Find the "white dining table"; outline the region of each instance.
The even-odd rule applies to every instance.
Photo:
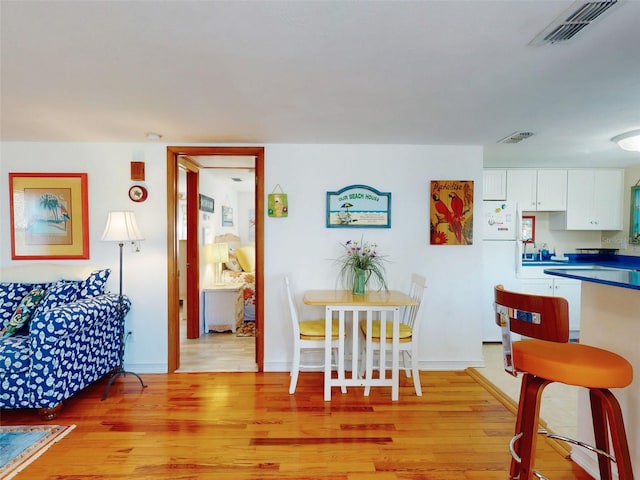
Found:
[[[410,296],[402,292],[390,290],[369,291],[362,295],[355,295],[349,290],[309,290],[304,293],[303,301],[306,305],[325,306],[325,336],[324,401],[331,401],[331,387],[343,387],[360,386],[365,387],[364,395],[368,395],[370,386],[391,386],[391,400],[396,401],[399,397],[399,337],[401,308],[417,304]],[[385,371],[387,348],[381,347],[379,353],[380,368],[378,377],[373,377],[373,349],[372,324],[374,319],[380,319],[380,339],[386,338],[387,321],[392,321],[391,364],[391,375],[390,379]],[[331,359],[331,324],[335,315],[339,321],[337,378],[332,378]],[[365,344],[365,360],[364,377],[360,374],[362,367],[359,353],[361,337],[358,325],[362,319],[367,321]],[[347,346],[345,338],[348,338],[351,354],[351,368],[349,377],[345,367]],[[347,337],[347,319],[351,320],[350,333]]]

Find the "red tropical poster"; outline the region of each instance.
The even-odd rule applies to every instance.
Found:
[[[430,207],[430,244],[435,245],[471,245],[473,241],[473,197],[474,181],[432,180],[431,184]]]

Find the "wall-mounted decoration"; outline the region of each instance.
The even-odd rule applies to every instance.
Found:
[[[222,206],[222,226],[232,226],[234,225],[233,216],[233,209],[232,207]]]
[[[326,228],[391,228],[391,192],[381,192],[372,187],[364,185],[351,185],[334,192],[327,192],[326,203]]]
[[[535,243],[535,216],[523,216],[521,226],[521,241],[527,243]]]
[[[438,180],[431,181],[430,236],[430,244],[435,245],[471,245],[473,240],[474,181],[458,181]]]
[[[148,192],[145,186],[139,185],[134,185],[130,187],[128,194],[130,199],[135,202],[144,202],[148,197]]]
[[[145,181],[145,162],[137,161],[133,161],[130,163],[131,173],[131,181]]]
[[[214,211],[214,207],[215,203],[214,199],[205,195],[201,194],[199,194],[199,210],[201,211],[213,213]]]
[[[67,259],[89,259],[88,197],[86,173],[9,173],[10,193],[11,259],[16,260]]]
[[[277,184],[272,193],[268,194],[268,217],[288,217],[288,203],[287,194],[285,194],[279,184]]]

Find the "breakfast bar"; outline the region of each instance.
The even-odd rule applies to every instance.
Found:
[[[569,269],[558,268],[544,269],[546,274],[567,278],[581,280],[580,342],[609,350],[626,358],[633,367],[635,375],[632,384],[623,389],[617,389],[613,391],[622,408],[625,425],[634,472],[640,475],[640,274],[640,270],[600,267]],[[588,395],[585,390],[578,393],[578,440],[593,444],[593,434]],[[572,459],[595,477],[598,470],[595,454],[575,446],[572,451]]]

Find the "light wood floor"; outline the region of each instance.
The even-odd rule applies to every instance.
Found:
[[[577,439],[577,419],[578,387],[571,386],[558,383],[552,383],[546,387],[543,393],[540,414],[541,419],[545,421],[548,429],[556,433]],[[501,344],[483,344],[483,354],[486,367],[475,369],[510,398],[514,403],[518,402],[522,376],[514,377],[504,372]]]
[[[75,424],[76,428],[17,476],[17,480],[164,480],[229,479],[426,480],[506,480],[510,458],[507,445],[514,429],[514,416],[466,372],[421,372],[424,396],[416,398],[411,381],[401,376],[400,401],[391,402],[389,388],[373,388],[370,397],[364,397],[361,388],[351,388],[344,396],[335,388],[331,402],[323,402],[322,373],[301,373],[296,394],[288,395],[289,373],[248,373],[227,372],[142,375],[149,386],[143,391],[134,377],[119,377],[105,402],[100,400],[106,380],[102,380],[68,400],[54,423],[64,425]],[[537,468],[554,480],[589,480],[589,476],[570,461],[564,458],[544,440],[538,442]],[[32,411],[6,410],[1,412],[2,425],[33,424],[43,423]]]
[[[209,333],[202,335],[197,339],[186,339],[186,320],[181,320],[180,329],[181,333],[180,352],[180,372],[257,372],[257,365],[255,359],[255,337],[239,337],[234,333]]]

